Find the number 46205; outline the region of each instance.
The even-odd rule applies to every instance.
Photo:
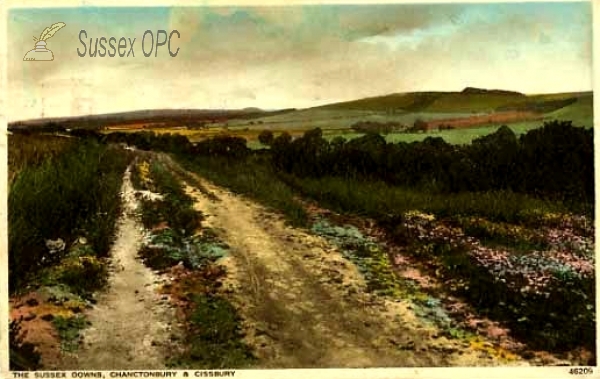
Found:
[[[585,367],[583,368],[572,368],[569,370],[569,374],[576,375],[586,375],[593,374],[593,368],[589,367]]]

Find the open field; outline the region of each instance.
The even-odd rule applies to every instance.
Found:
[[[425,133],[421,132],[415,133],[390,133],[384,136],[386,141],[394,143],[399,142],[409,142],[421,141],[428,137],[442,137],[447,143],[454,144],[466,144],[470,143],[477,138],[488,135],[498,130],[499,125],[485,125],[477,127],[461,129],[449,130],[433,131]],[[511,123],[507,125],[518,135],[525,134],[527,131],[541,127],[539,121],[532,121],[528,122]],[[340,135],[347,139],[359,138],[365,134],[350,131]],[[328,133],[324,133],[324,137],[331,140],[339,135]]]
[[[397,94],[300,110],[292,110],[250,118],[234,118],[208,123],[202,128],[188,128],[185,123],[169,126],[158,124],[148,129],[160,134],[175,133],[183,135],[195,142],[219,135],[238,136],[247,139],[253,148],[263,147],[257,140],[261,130],[271,130],[275,136],[285,132],[296,138],[312,128],[321,128],[325,137],[331,140],[339,135],[349,140],[362,135],[351,128],[355,123],[368,122],[384,124],[393,122],[401,128],[410,128],[419,120],[425,122],[430,130],[425,133],[390,132],[385,137],[388,142],[409,142],[422,140],[429,136],[440,137],[451,144],[464,144],[495,131],[500,125],[507,125],[518,135],[542,125],[544,121],[558,120],[572,120],[575,126],[593,127],[593,96],[589,93],[544,94],[527,96],[515,93],[474,93],[427,93]],[[111,125],[106,132],[138,130],[142,124]],[[448,126],[458,130],[436,130]]]
[[[180,115],[176,110],[110,115],[69,120],[65,125],[70,126],[98,129],[105,133],[150,130],[158,134],[172,133],[182,135],[195,142],[220,135],[238,136],[247,140],[253,148],[263,147],[258,141],[258,135],[264,130],[272,131],[276,137],[285,131],[293,137],[300,137],[305,131],[319,127],[328,140],[340,136],[350,139],[363,135],[352,128],[356,123],[394,124],[397,129],[385,135],[388,142],[409,142],[422,140],[429,136],[440,137],[451,144],[463,144],[495,131],[500,125],[506,125],[519,135],[554,119],[571,120],[576,126],[593,127],[593,97],[591,93],[574,93],[527,95],[509,92],[466,89],[462,92],[431,92],[396,94],[333,104],[313,108],[297,110],[292,109],[268,112],[251,109],[244,111],[229,111],[207,110],[195,112],[182,110]],[[44,123],[38,120],[11,126],[17,130],[24,128],[44,128]],[[429,129],[427,133],[407,131],[421,121]],[[58,121],[51,121],[51,127],[56,127]],[[457,130],[445,130],[449,126]]]
[[[408,142],[421,141],[428,137],[440,137],[450,144],[467,144],[475,139],[495,132],[501,126],[497,124],[486,124],[475,127],[449,130],[437,130],[426,132],[413,132],[389,133],[384,135],[386,142]],[[191,130],[179,128],[159,128],[150,130],[157,134],[178,134],[186,136],[192,142],[197,142],[221,135],[237,136],[247,139],[249,147],[256,149],[268,147],[261,144],[258,140],[258,136],[263,129],[250,129],[235,127],[226,128],[222,127],[211,127],[204,130]],[[336,128],[332,129],[323,129],[323,134],[326,139],[331,140],[340,136],[347,140],[357,138],[365,135],[350,129]],[[538,128],[542,125],[542,121],[527,121],[523,122],[506,123],[517,135],[521,135],[530,130]],[[308,129],[294,128],[272,128],[273,133],[276,137],[285,131],[293,137],[299,137]],[[134,133],[139,130],[121,129],[115,129],[104,133],[117,132]]]

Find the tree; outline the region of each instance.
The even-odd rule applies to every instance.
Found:
[[[259,134],[258,138],[259,142],[264,145],[271,146],[274,140],[274,135],[272,131],[268,130],[264,130]]]

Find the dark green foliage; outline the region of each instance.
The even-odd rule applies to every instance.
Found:
[[[194,310],[190,318],[190,331],[187,337],[187,342],[190,348],[185,355],[179,358],[179,362],[173,362],[178,366],[182,364],[192,366],[196,368],[216,369],[237,368],[247,366],[255,360],[248,346],[243,343],[242,339],[243,335],[240,329],[240,320],[233,306],[223,298],[212,295],[197,295],[193,297]]]
[[[274,135],[272,131],[267,130],[263,130],[259,135],[258,138],[259,142],[263,144],[264,145],[271,146],[274,140]]]
[[[582,201],[593,203],[594,199],[594,176],[593,157],[594,153],[593,140],[593,129],[576,128],[572,126],[570,122],[555,122],[546,124],[543,128],[532,130],[520,138],[519,169],[516,176],[518,182],[514,183],[517,190],[542,195],[559,195],[566,201]]]
[[[24,335],[21,329],[22,318],[18,320],[12,320],[9,325],[9,347],[10,371],[31,371],[39,369],[41,366],[41,355],[36,350],[34,345],[24,341]]]
[[[85,236],[99,256],[106,256],[114,237],[114,226],[119,213],[120,201],[119,192],[123,173],[131,158],[121,151],[88,140],[82,142],[52,161],[47,161],[38,166],[23,169],[12,183],[8,200],[9,234],[9,276],[11,292],[15,290],[40,268],[52,263],[44,240],[62,238],[68,247],[77,237]]]
[[[272,147],[273,166],[281,171],[302,177],[337,176],[347,178],[363,178],[367,180],[381,180],[392,185],[400,185],[420,188],[424,190],[445,193],[476,192],[506,190],[534,195],[567,202],[572,206],[588,204],[587,212],[594,199],[593,150],[593,130],[575,127],[569,122],[546,122],[543,127],[530,131],[519,139],[507,126],[500,127],[494,134],[476,139],[471,145],[455,146],[446,143],[443,139],[430,137],[421,142],[386,144],[382,137],[371,133],[349,142],[338,141],[330,143],[324,139],[319,129],[306,132],[304,136],[292,141],[289,135],[276,138]]]
[[[368,133],[370,132],[387,134],[395,131],[406,130],[407,127],[397,122],[388,122],[364,121],[360,121],[352,124],[351,128],[357,132]]]
[[[216,156],[237,159],[242,159],[249,155],[250,150],[246,145],[246,141],[243,137],[225,136],[218,136],[216,137],[199,142],[192,148],[191,152],[193,155],[208,156]]]
[[[165,213],[169,212],[169,209],[165,201],[161,200],[156,200],[152,201],[143,199],[141,202],[141,217],[142,223],[146,229],[150,229],[158,225],[162,222],[166,220]]]
[[[118,132],[109,134],[104,137],[107,142],[120,143],[124,143],[133,146],[141,150],[154,150],[181,153],[189,152],[193,146],[186,137],[182,135],[174,133],[157,134],[150,131],[144,131],[142,132],[130,133]]]

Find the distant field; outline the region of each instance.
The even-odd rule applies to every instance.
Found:
[[[440,137],[450,144],[467,144],[472,142],[476,138],[490,134],[496,131],[500,127],[497,125],[488,125],[480,127],[465,129],[447,130],[423,133],[391,133],[384,136],[386,141],[394,143],[399,142],[409,142],[421,141],[428,137]],[[540,122],[525,122],[508,125],[517,135],[524,134],[528,131],[537,128],[541,126]],[[341,134],[324,134],[325,138],[331,140],[337,136],[341,136],[347,139],[357,138],[363,135],[362,133],[345,133]]]
[[[593,126],[593,96],[587,96],[578,98],[577,102],[568,106],[547,114],[546,113],[546,118],[551,119],[560,119],[573,121],[573,125],[591,127]]]
[[[571,120],[578,126],[592,126],[593,118],[593,102],[591,93],[575,93],[526,96],[522,95],[478,94],[450,93],[444,94],[436,93],[424,93],[419,94],[401,94],[337,104],[258,118],[251,120],[231,120],[227,123],[215,124],[222,127],[227,126],[231,129],[242,128],[264,130],[304,130],[318,127],[322,129],[347,129],[357,122],[366,121],[385,123],[393,121],[410,127],[418,119],[436,124],[437,120],[444,120],[450,124],[449,120],[458,119],[459,127],[469,126],[476,127],[486,126],[491,118],[498,123],[519,123],[528,122],[534,119],[562,119]],[[562,106],[547,103],[570,99],[575,102],[554,111],[552,107]],[[534,106],[550,107],[550,111],[536,112],[527,109]],[[505,110],[499,111],[499,107],[519,107],[525,109]],[[400,109],[403,105],[408,109]]]
[[[244,120],[235,120],[228,123],[230,129],[238,128],[278,130],[289,129],[300,129],[304,130],[319,127],[323,129],[348,129],[355,123],[362,121],[387,122],[396,122],[410,126],[418,119],[427,120],[434,120],[473,116],[473,113],[440,113],[420,112],[410,113],[402,111],[356,111],[350,110],[346,111],[338,110],[309,109],[270,117],[265,117],[250,121]]]
[[[409,133],[390,133],[384,136],[387,142],[408,142],[421,141],[428,137],[440,137],[450,144],[467,144],[472,142],[476,138],[490,134],[496,131],[501,126],[498,124],[488,124],[475,127],[449,130]],[[262,129],[253,129],[245,130],[241,128],[232,127],[228,129],[221,127],[214,127],[203,130],[190,130],[178,128],[166,128],[150,129],[155,133],[160,134],[171,133],[184,135],[192,142],[197,142],[202,140],[220,135],[230,135],[242,137],[246,139],[250,148],[257,149],[265,147],[258,140],[258,136]],[[328,129],[323,129],[323,135],[326,139],[331,140],[339,136],[349,140],[350,139],[361,137],[365,133],[360,133],[348,128],[343,129],[339,128],[332,128]],[[543,120],[510,123],[506,124],[518,135],[524,134],[530,130],[538,128],[543,125]],[[294,137],[299,137],[307,130],[311,129],[311,127],[304,128],[286,129],[284,128],[272,130],[276,137],[285,131]],[[139,132],[139,130],[118,130],[125,132]]]
[[[267,114],[261,117],[249,118],[232,118],[208,123],[206,128],[187,128],[186,122],[177,127],[155,123],[154,127],[144,128],[157,133],[175,133],[184,135],[194,142],[223,134],[240,136],[248,140],[251,147],[261,147],[257,136],[264,130],[270,130],[277,136],[285,131],[294,137],[302,135],[306,130],[321,128],[325,137],[331,139],[340,136],[350,139],[363,135],[352,130],[352,126],[357,122],[395,123],[406,128],[412,127],[417,119],[424,121],[433,129],[449,125],[456,129],[439,131],[431,130],[426,133],[393,133],[386,136],[387,141],[418,141],[430,136],[438,136],[453,144],[470,143],[473,139],[494,132],[501,124],[508,124],[518,135],[541,126],[543,122],[556,119],[572,121],[575,126],[593,127],[593,97],[591,92],[529,95],[514,92],[490,91],[484,93],[477,89],[466,90],[462,92],[428,92],[395,94],[332,104],[320,107]],[[112,131],[135,132],[145,125],[129,123],[110,127]]]

